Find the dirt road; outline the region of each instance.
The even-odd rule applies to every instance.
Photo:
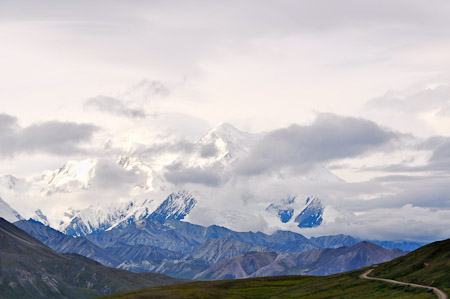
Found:
[[[448,295],[439,289],[434,287],[422,285],[411,283],[407,283],[393,280],[389,279],[379,278],[369,277],[368,274],[369,274],[375,269],[371,269],[369,270],[368,270],[364,273],[360,275],[360,278],[363,279],[376,280],[395,284],[408,286],[415,287],[423,288],[431,290],[437,295],[439,299],[448,299]]]

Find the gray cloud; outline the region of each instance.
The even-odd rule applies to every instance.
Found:
[[[361,170],[390,172],[394,173],[399,172],[408,172],[412,173],[423,172],[434,172],[450,174],[450,137],[442,136],[434,136],[429,138],[428,138],[412,147],[415,150],[426,150],[431,152],[431,155],[424,165],[407,165],[408,162],[414,162],[414,156],[410,161],[406,160],[402,163],[385,166],[373,167],[362,167]]]
[[[103,112],[111,113],[112,114],[129,118],[145,118],[147,115],[143,109],[130,108],[121,101],[115,98],[106,96],[99,96],[92,98],[88,99],[84,104],[84,108],[93,108]]]
[[[256,144],[250,151],[247,157],[237,165],[238,172],[251,175],[274,171],[284,168],[302,172],[308,169],[315,163],[322,163],[337,159],[353,157],[377,150],[394,140],[399,139],[402,135],[381,128],[376,123],[362,119],[350,117],[343,117],[331,114],[319,114],[314,122],[308,126],[293,125],[287,128],[276,130],[269,133]]]
[[[315,235],[326,235],[343,233],[362,238],[376,240],[393,240],[432,241],[441,240],[447,238],[450,232],[450,210],[444,209],[436,210],[414,206],[409,204],[399,208],[379,208],[357,216],[352,223],[348,223],[345,219],[339,219],[335,222],[320,226],[316,229],[312,229]],[[306,230],[305,233],[311,233]]]
[[[120,190],[125,190],[129,192],[131,188],[137,185],[141,180],[142,182],[142,177],[133,171],[129,171],[125,169],[116,163],[112,161],[106,160],[102,160],[96,165],[95,172],[95,176],[92,182],[94,189],[102,191],[109,190],[115,191]]]
[[[205,168],[194,166],[196,167],[187,167],[180,163],[175,163],[166,167],[164,177],[170,182],[176,185],[191,183],[196,184],[200,184],[214,187],[219,185],[222,179],[222,175],[220,173],[216,168],[212,167]]]
[[[450,209],[450,187],[448,183],[450,177],[446,176],[409,176],[388,176],[376,178],[373,182],[368,182],[366,185],[379,186],[379,192],[388,191],[396,193],[376,197],[370,200],[360,201],[356,204],[350,200],[343,199],[340,203],[349,207],[354,211],[366,211],[378,208],[399,208],[407,204],[411,204],[415,206],[427,208],[437,209],[441,208]]]
[[[204,158],[212,157],[216,155],[218,153],[218,149],[213,141],[212,143],[206,144],[202,144],[200,148],[200,156]]]
[[[51,121],[33,124],[27,127],[23,128],[19,126],[17,118],[6,114],[0,114],[0,127],[2,128],[0,132],[0,155],[7,156],[11,156],[20,153],[25,153],[44,152],[59,155],[65,155],[84,152],[80,145],[91,140],[93,135],[99,128],[90,124],[80,124],[69,122],[65,122]]]
[[[440,137],[434,137],[430,138],[425,141],[425,145],[429,146],[434,147],[433,152],[431,156],[428,161],[428,165],[436,169],[440,169],[449,170],[450,162],[450,137],[444,137],[438,136]]]
[[[411,113],[422,113],[425,111],[432,111],[437,110],[436,114],[443,116],[448,116],[450,109],[450,87],[446,85],[442,85],[434,88],[425,89],[410,95],[402,97],[394,96],[388,93],[385,96],[376,98],[371,100],[366,103],[366,107],[368,108],[393,111],[394,110],[404,113],[408,112]]]
[[[166,153],[192,153],[195,148],[195,144],[185,140],[179,140],[172,142],[165,142],[156,144],[148,145],[137,145],[135,149],[133,150],[133,154],[137,155],[143,158],[150,158],[153,156]]]

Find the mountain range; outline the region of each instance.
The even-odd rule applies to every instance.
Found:
[[[57,253],[17,227],[0,217],[0,271],[1,275],[0,292],[0,298],[84,298],[108,294],[122,290],[127,290],[151,286],[181,283],[185,281],[168,277],[162,274],[148,273],[138,274],[124,270],[106,267],[86,257],[72,253],[63,254]]]
[[[226,259],[214,265],[208,269],[196,275],[193,279],[204,280],[230,279],[282,275],[327,275],[344,272],[387,261],[406,254],[402,251],[397,249],[387,249],[377,245],[367,242],[361,242],[349,247],[312,249],[303,252],[291,253],[259,252],[249,252],[232,258]]]
[[[299,234],[288,231],[278,231],[270,235],[259,232],[236,232],[223,227],[215,226],[205,227],[174,219],[158,218],[147,218],[131,223],[127,226],[80,237],[69,236],[33,220],[15,222],[16,225],[58,252],[72,252],[87,256],[105,265],[138,272],[156,272],[179,278],[195,278],[222,279],[221,274],[208,275],[211,271],[215,272],[219,264],[222,271],[235,261],[246,257],[259,256],[268,262],[241,277],[272,275],[276,273],[325,275],[333,271],[339,272],[391,259],[405,253],[398,249],[392,250],[370,243],[363,243],[352,237],[343,235],[329,236],[309,239]],[[342,262],[340,267],[323,268],[319,267],[331,262],[332,258]],[[279,269],[279,259],[284,263],[289,260],[292,265],[282,270]],[[349,255],[364,256],[356,260],[345,257]],[[366,244],[363,251],[358,244]],[[314,255],[318,260],[311,259]],[[310,259],[302,258],[307,255]]]

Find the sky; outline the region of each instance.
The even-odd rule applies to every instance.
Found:
[[[171,152],[186,148],[219,123],[227,122],[244,131],[268,134],[250,152],[249,158],[234,170],[233,175],[250,177],[279,170],[300,174],[319,162],[348,183],[346,191],[332,190],[343,203],[362,188],[384,196],[375,202],[365,201],[359,209],[366,211],[393,207],[436,218],[433,228],[443,225],[450,207],[447,182],[450,172],[450,4],[445,0],[315,1],[10,1],[0,0],[0,175],[31,176],[59,167],[67,161],[102,155],[101,148],[126,151],[137,144],[158,145],[160,151]],[[218,181],[206,175],[195,183],[203,185]]]

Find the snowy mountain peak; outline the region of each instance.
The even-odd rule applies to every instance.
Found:
[[[282,223],[286,223],[291,222],[295,214],[297,214],[293,221],[298,227],[303,228],[307,228],[319,226],[323,220],[324,206],[318,197],[308,196],[304,202],[298,200],[297,196],[289,196],[267,206],[266,211],[267,212],[278,217]]]
[[[305,228],[309,228],[318,226],[322,223],[323,219],[324,206],[318,197],[308,197],[305,202],[305,208],[301,212],[295,219],[294,222],[298,223],[298,227]]]
[[[163,203],[152,213],[150,217],[153,218],[174,219],[181,220],[193,209],[197,202],[193,194],[187,191],[183,190],[176,193],[171,193]]]
[[[17,183],[17,178],[11,175],[6,175],[1,177],[0,178],[0,185],[4,187],[9,190],[14,190]]]
[[[294,213],[294,209],[293,204],[295,203],[296,197],[297,196],[289,196],[286,198],[282,199],[277,203],[271,203],[266,209],[267,212],[271,214],[275,215],[280,219],[282,223],[286,223],[290,221]]]
[[[26,180],[10,175],[5,175],[0,177],[0,187],[7,189],[5,190],[10,190],[18,192],[23,192],[27,190],[29,186],[28,182]]]
[[[183,219],[191,210],[197,202],[193,194],[187,191],[180,191],[175,193],[171,193],[159,206],[155,201],[150,199],[130,201],[117,206],[106,209],[99,207],[91,206],[80,211],[69,211],[76,214],[66,223],[61,225],[60,230],[69,235],[76,236],[81,236],[98,232],[110,230],[114,228],[123,228],[129,224],[145,218]]]
[[[242,156],[248,152],[250,147],[256,139],[257,135],[247,132],[241,131],[232,125],[227,123],[220,123],[218,126],[211,130],[198,141],[197,144],[199,148],[198,156],[191,159],[190,164],[198,164],[199,166],[210,165],[218,162],[222,167],[226,167],[233,160]]]
[[[144,218],[147,218],[156,207],[155,201],[148,199],[143,200],[136,200],[127,202],[117,206],[106,209],[99,207],[91,206],[76,213],[72,219],[67,223],[62,223],[60,230],[67,234],[74,236],[80,236],[102,231],[109,230],[113,228],[119,228],[124,227],[128,224]]]
[[[135,192],[140,190],[145,191],[152,191],[154,188],[153,184],[154,178],[152,169],[138,158],[129,156],[121,156],[117,159],[116,163],[121,166],[125,169],[129,171],[133,171],[140,174],[143,179],[142,181],[138,183],[135,187]]]
[[[14,222],[25,219],[19,214],[19,213],[10,207],[8,203],[6,203],[1,197],[0,199],[0,217],[10,222]]]
[[[210,132],[214,132],[219,135],[227,139],[234,140],[244,137],[250,133],[246,132],[240,130],[231,124],[230,123],[222,122],[210,131]]]
[[[95,167],[97,163],[97,159],[87,159],[79,161],[71,160],[58,169],[51,171],[44,171],[42,175],[36,178],[35,181],[42,187],[41,192],[47,193],[49,195],[56,192],[68,193],[78,189],[86,189],[89,187],[90,181],[95,175]]]
[[[344,180],[335,175],[330,171],[322,165],[318,164],[315,164],[309,171],[309,172],[302,176],[303,179],[307,179],[307,180],[315,182],[328,183],[341,183],[345,182]]]
[[[222,123],[217,126],[211,130],[200,140],[200,144],[207,140],[209,141],[214,140],[222,140],[226,144],[240,143],[245,141],[245,139],[255,134],[253,134],[246,132],[240,130],[228,123]]]
[[[47,218],[42,212],[40,209],[36,209],[38,210],[35,210],[34,215],[31,219],[41,223],[45,225],[45,226],[49,226],[49,223]]]

